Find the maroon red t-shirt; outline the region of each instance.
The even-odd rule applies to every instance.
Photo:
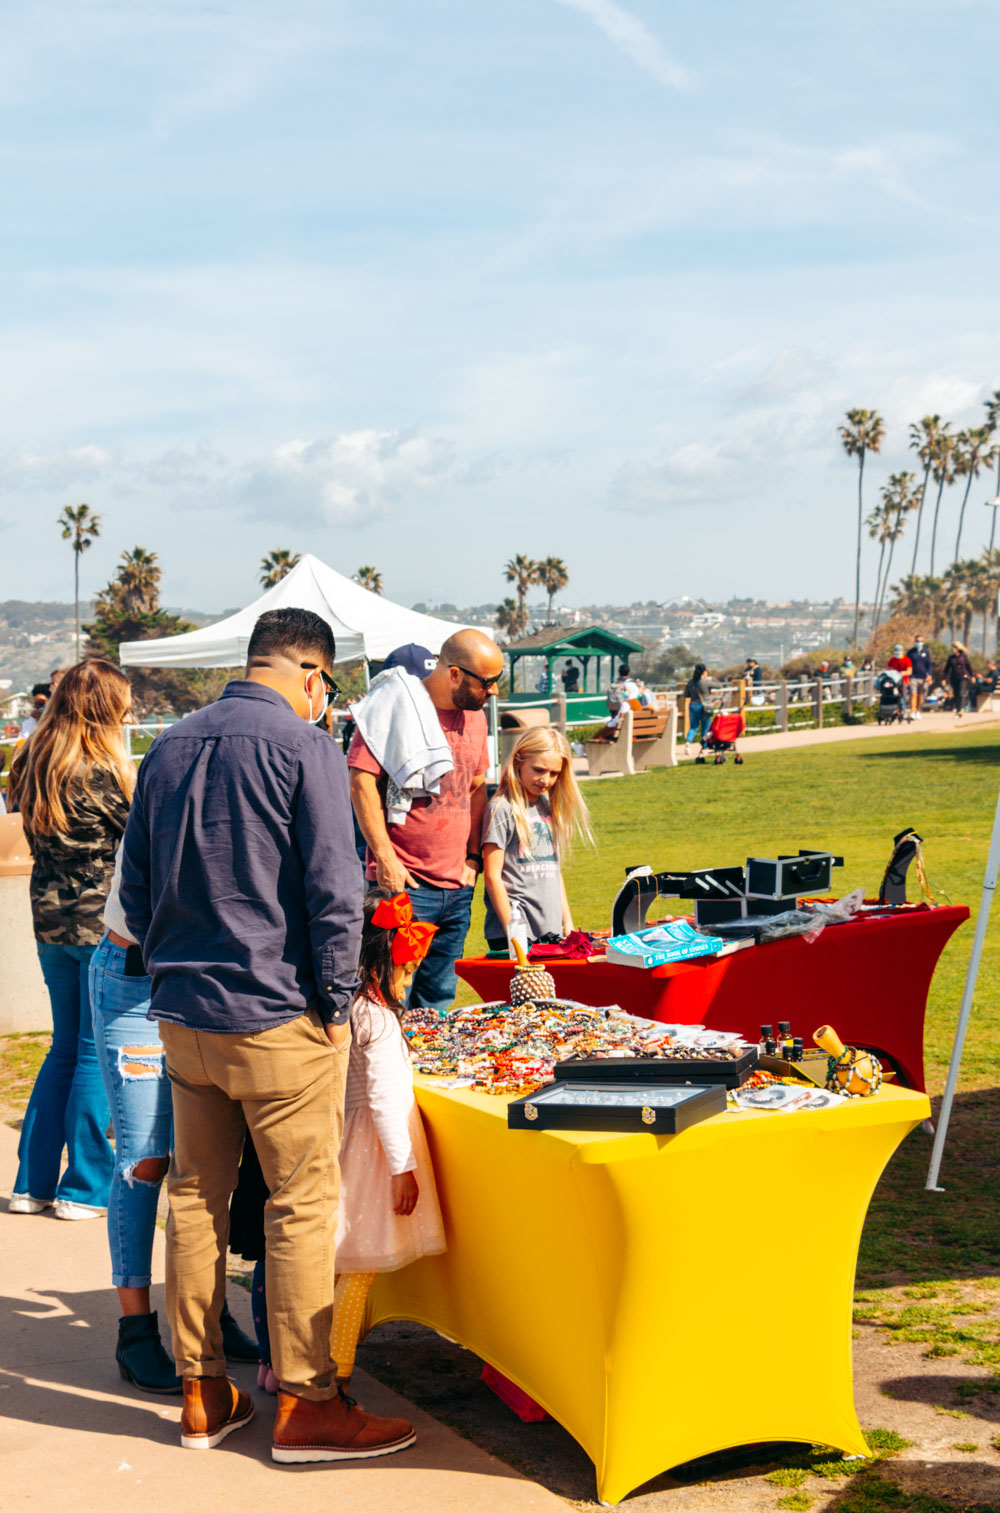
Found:
[[[488,770],[487,721],[483,711],[435,710],[451,751],[454,768],[440,780],[438,797],[415,799],[402,825],[387,824],[388,836],[400,861],[419,881],[445,888],[461,886],[461,874],[470,843],[470,798],[473,781]],[[358,731],[349,749],[348,766],[380,777],[379,790],[385,797],[385,775]],[[369,852],[367,870],[369,880],[375,879],[375,864]]]

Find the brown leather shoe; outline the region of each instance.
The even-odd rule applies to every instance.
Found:
[[[210,1449],[218,1445],[228,1434],[249,1424],[254,1415],[253,1404],[248,1394],[239,1390],[225,1377],[183,1378],[183,1407],[181,1419],[181,1446],[190,1449]]]
[[[339,1392],[337,1397],[321,1401],[311,1401],[279,1390],[272,1448],[272,1459],[281,1464],[372,1458],[393,1454],[412,1445],[416,1437],[412,1424],[402,1419],[380,1418],[360,1410],[352,1400]]]

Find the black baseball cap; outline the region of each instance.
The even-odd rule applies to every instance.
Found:
[[[436,668],[438,657],[427,648],[415,643],[409,643],[391,651],[384,661],[382,671],[394,667],[401,667],[410,674],[423,680]]]

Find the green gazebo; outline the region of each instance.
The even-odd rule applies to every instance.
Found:
[[[539,631],[509,644],[505,649],[510,661],[510,701],[515,702],[535,700],[560,691],[553,682],[553,665],[561,659],[576,660],[581,666],[581,679],[577,692],[581,695],[602,696],[616,676],[618,666],[629,661],[630,656],[642,653],[646,648],[623,636],[596,624],[576,629],[557,627]],[[524,658],[544,658],[547,670],[547,694],[534,690],[517,690],[517,663]]]

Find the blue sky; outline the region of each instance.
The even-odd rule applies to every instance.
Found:
[[[103,516],[103,536],[84,560],[85,591],[106,582],[120,550],[139,544],[160,554],[167,601],[216,611],[252,596],[259,556],[273,547],[312,550],[345,573],[374,562],[392,598],[470,601],[503,596],[502,563],[513,552],[564,556],[572,574],[566,602],[696,595],[851,595],[855,477],[834,430],[847,406],[877,406],[888,423],[886,453],[871,463],[870,504],[889,470],[908,466],[907,423],[930,411],[978,424],[985,396],[1000,385],[996,76],[1000,12],[995,0],[831,0],[831,4],[574,0],[325,0],[34,0],[6,14],[0,39],[0,193],[5,207],[0,312],[0,598],[67,598],[72,559],[53,522],[64,504],[85,500]],[[990,486],[975,484],[965,550],[985,544]],[[943,505],[950,540],[960,499],[953,489]]]

